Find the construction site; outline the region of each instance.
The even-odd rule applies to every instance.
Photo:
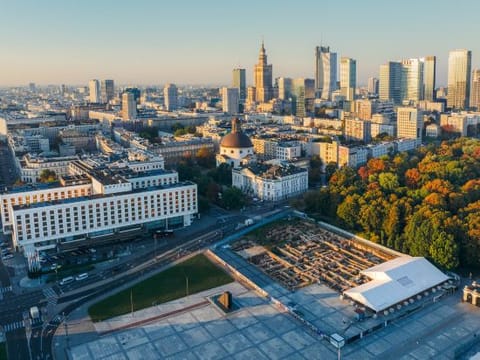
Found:
[[[342,294],[345,290],[367,283],[368,279],[360,272],[396,257],[384,251],[370,247],[357,241],[344,238],[319,227],[314,223],[302,220],[295,220],[270,227],[259,233],[249,234],[232,245],[232,250],[262,270],[262,271],[288,289],[292,291],[318,282],[323,283],[332,289]]]

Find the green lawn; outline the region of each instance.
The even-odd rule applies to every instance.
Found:
[[[147,279],[129,288],[103,300],[91,306],[88,310],[92,321],[96,322],[131,312],[131,294],[133,299],[134,310],[138,310],[152,306],[152,303],[159,304],[186,296],[186,278],[188,278],[188,293],[192,294],[215,287],[232,282],[232,278],[222,270],[213,264],[202,253]]]
[[[4,343],[0,343],[0,360],[7,360],[7,355],[6,344]]]

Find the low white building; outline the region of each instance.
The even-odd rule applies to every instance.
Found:
[[[283,200],[293,196],[301,194],[308,190],[308,169],[297,167],[290,165],[277,165],[257,164],[242,168],[234,168],[232,171],[232,185],[240,189],[246,194],[263,200],[274,201]]]
[[[17,166],[19,166],[19,170],[21,181],[27,183],[36,183],[40,177],[40,174],[45,170],[53,170],[57,176],[68,175],[68,167],[70,163],[79,158],[75,156],[56,156],[52,157],[44,156],[31,156],[27,153],[21,160],[17,162]]]
[[[216,162],[218,167],[221,164],[225,163],[235,168],[243,164],[246,164],[256,159],[254,152],[254,147],[250,139],[241,129],[240,121],[237,117],[232,120],[232,130],[230,133],[223,137],[220,143],[220,152],[216,156]]]
[[[418,296],[421,298],[424,294],[449,280],[449,277],[444,274],[423,257],[402,256],[362,271],[361,274],[372,280],[349,290],[345,291],[343,295],[368,308],[375,312],[380,312],[403,304],[411,299],[416,301]]]

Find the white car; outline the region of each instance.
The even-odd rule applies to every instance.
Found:
[[[84,273],[77,275],[75,278],[76,281],[80,281],[88,278],[88,274],[87,273]]]

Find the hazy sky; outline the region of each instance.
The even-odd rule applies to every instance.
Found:
[[[328,45],[341,56],[348,56],[357,59],[358,84],[364,84],[369,76],[377,76],[379,65],[386,61],[435,54],[438,62],[437,75],[439,85],[446,83],[448,51],[457,48],[472,49],[472,67],[480,67],[480,0],[342,0],[247,0],[239,1],[215,0],[0,0],[0,85],[22,85],[32,81],[38,84],[86,84],[90,78],[112,78],[119,84],[161,84],[168,82],[183,84],[230,84],[232,67],[241,66],[247,69],[247,81],[251,83],[253,66],[257,60],[261,39],[264,38],[269,62],[273,64],[274,77],[314,77],[314,47],[321,44]]]

